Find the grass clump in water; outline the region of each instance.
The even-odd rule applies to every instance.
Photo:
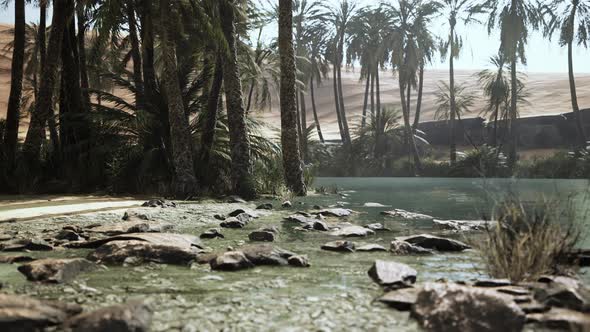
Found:
[[[561,264],[568,253],[572,252],[581,239],[581,233],[576,224],[573,211],[569,206],[565,209],[556,201],[545,201],[533,207],[527,207],[517,199],[510,199],[498,205],[495,212],[496,224],[488,229],[486,238],[482,245],[481,252],[488,271],[489,275],[495,278],[506,278],[514,282],[533,281],[545,274],[562,274],[566,268]]]

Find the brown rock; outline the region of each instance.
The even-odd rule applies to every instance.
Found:
[[[70,316],[76,315],[82,311],[81,307],[77,305],[73,305],[52,301],[39,300],[25,296],[4,294],[0,294],[0,331],[7,332],[36,331],[40,331],[47,327],[59,325]]]
[[[58,259],[48,258],[46,259],[36,260],[18,267],[18,271],[25,275],[29,281],[36,281],[48,283],[64,283],[72,281],[78,274],[91,270],[95,268],[95,264],[85,259],[80,258],[68,259]]]
[[[416,282],[417,275],[417,271],[407,265],[391,261],[376,260],[368,272],[369,276],[378,284],[389,288],[402,288],[407,287]]]
[[[112,306],[96,310],[91,312],[78,315],[68,320],[65,325],[66,331],[79,332],[148,332],[150,328],[153,312],[146,304],[141,301],[133,301],[126,304]]]

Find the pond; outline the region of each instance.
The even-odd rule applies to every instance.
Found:
[[[286,267],[264,267],[233,273],[211,271],[208,265],[181,267],[151,264],[135,267],[109,267],[83,275],[71,285],[41,285],[29,283],[18,273],[14,265],[0,264],[0,278],[8,292],[24,293],[42,297],[77,302],[90,309],[135,298],[143,298],[150,302],[155,310],[153,331],[197,331],[220,330],[269,331],[341,330],[354,331],[416,331],[418,326],[407,315],[389,308],[375,301],[383,292],[366,274],[375,259],[393,260],[410,265],[417,270],[419,282],[443,279],[467,281],[485,277],[485,269],[476,251],[428,256],[393,256],[387,252],[353,253],[347,254],[323,251],[319,246],[336,238],[324,233],[296,231],[291,224],[282,222],[283,217],[300,210],[311,210],[313,205],[328,206],[338,204],[359,212],[346,220],[356,224],[382,222],[393,231],[353,241],[360,243],[376,243],[387,247],[395,236],[431,232],[431,222],[401,221],[379,215],[381,211],[397,208],[431,215],[439,219],[479,219],[490,214],[494,203],[511,191],[526,201],[535,201],[544,197],[566,199],[572,195],[580,222],[587,224],[582,201],[589,182],[562,180],[510,180],[363,178],[318,178],[313,187],[339,187],[339,194],[323,195],[315,194],[302,199],[293,199],[293,209],[279,209],[280,201],[272,201],[276,209],[239,230],[222,229],[225,239],[204,240],[204,244],[216,251],[241,245],[252,230],[271,225],[279,227],[282,232],[275,246],[309,256],[312,267],[305,269]],[[205,201],[180,205],[178,209],[148,210],[153,219],[174,223],[177,231],[197,235],[219,223],[211,217],[216,213],[227,213],[238,206]],[[17,224],[0,224],[0,233],[10,230],[32,234],[56,230],[66,225],[118,220],[123,214],[119,211],[39,220]],[[35,256],[83,257],[89,252],[82,250],[60,250]],[[444,234],[471,243],[473,239],[462,235]],[[386,207],[364,207],[367,202],[382,204]]]

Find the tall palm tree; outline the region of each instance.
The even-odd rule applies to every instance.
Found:
[[[14,163],[17,146],[21,107],[25,50],[26,27],[25,14],[25,0],[16,0],[14,5],[15,11],[14,42],[11,71],[11,85],[7,111],[6,128],[4,142],[8,159],[9,167],[12,168]]]
[[[228,123],[230,134],[230,139],[232,163],[231,171],[232,175],[232,184],[235,193],[246,199],[252,199],[256,197],[256,192],[252,175],[252,164],[249,138],[247,133],[248,129],[246,123],[246,113],[244,107],[242,93],[242,88],[237,58],[237,34],[236,25],[238,17],[237,12],[237,4],[235,0],[222,0],[219,4],[220,15],[223,32],[228,45],[228,49],[224,57],[223,65],[224,85],[226,97]]]
[[[278,39],[281,62],[280,107],[281,105],[281,138],[285,178],[287,186],[294,194],[301,196],[305,196],[307,192],[306,186],[303,180],[303,175],[302,162],[299,147],[300,147],[297,129],[297,113],[295,107],[296,95],[295,91],[296,79],[295,57],[293,43],[293,0],[279,0],[279,28]]]
[[[308,56],[310,61],[309,74],[309,88],[311,99],[312,109],[314,118],[315,128],[321,143],[325,142],[320,123],[317,111],[315,92],[315,84],[319,85],[322,83],[322,79],[327,76],[329,69],[328,60],[325,55],[329,40],[329,36],[328,27],[322,22],[317,22],[309,29],[308,44],[309,51]]]
[[[476,6],[476,10],[481,11],[486,11],[488,14],[487,27],[490,34],[494,28],[499,27],[501,36],[500,51],[506,58],[510,64],[511,84],[511,93],[508,126],[509,145],[508,148],[508,161],[509,167],[513,168],[516,163],[517,157],[517,134],[516,122],[518,115],[518,99],[519,91],[517,75],[517,67],[518,63],[526,64],[526,58],[525,49],[531,30],[537,30],[541,21],[538,9],[535,3],[530,0],[485,0],[480,5]]]
[[[498,146],[498,128],[500,119],[504,119],[505,111],[509,109],[510,91],[510,78],[508,75],[510,69],[507,65],[503,56],[500,54],[491,58],[490,62],[495,68],[494,70],[486,69],[477,73],[478,81],[483,90],[484,95],[487,99],[486,106],[482,111],[481,114],[489,118],[493,123],[492,146]]]
[[[576,85],[574,73],[573,52],[574,42],[579,46],[583,46],[587,48],[590,41],[590,1],[586,0],[554,0],[542,7],[542,14],[545,20],[545,35],[551,37],[559,30],[559,42],[561,46],[567,46],[568,54],[568,71],[570,90],[572,109],[574,114],[578,139],[577,142],[577,151],[581,151],[586,149],[587,141],[582,118],[578,103]]]
[[[195,193],[197,189],[197,181],[195,176],[192,143],[190,132],[188,119],[185,113],[178,75],[176,50],[169,24],[161,24],[160,38],[162,63],[163,64],[162,77],[162,81],[165,89],[168,106],[170,133],[172,146],[173,164],[175,176],[173,193],[176,197],[184,198]],[[173,7],[169,0],[160,0],[160,18],[161,22],[173,22],[174,16]]]
[[[473,15],[483,13],[479,6],[474,6],[470,0],[443,0],[441,3],[444,14],[448,21],[448,35],[445,41],[441,45],[441,55],[444,60],[448,54],[449,62],[449,78],[450,108],[449,127],[450,159],[451,165],[455,164],[457,158],[456,137],[456,126],[455,122],[457,117],[457,107],[455,97],[455,91],[454,60],[459,58],[463,42],[461,37],[457,32],[457,24],[461,23],[465,26],[474,21]]]

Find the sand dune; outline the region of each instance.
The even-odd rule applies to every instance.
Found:
[[[557,114],[571,111],[569,88],[567,73],[528,73],[527,87],[531,94],[529,100],[530,104],[521,110],[521,116],[527,116]],[[364,82],[360,83],[358,69],[348,69],[343,71],[343,85],[346,110],[352,129],[360,122],[365,87]],[[322,128],[327,138],[339,138],[335,112],[332,81],[328,77],[316,92],[316,103]],[[448,79],[448,71],[438,70],[428,70],[425,74],[424,93],[421,120],[426,121],[433,120],[436,108],[435,101],[435,95],[439,81]],[[4,57],[0,57],[0,118],[5,118],[8,98],[10,91],[10,53]],[[399,105],[399,91],[397,87],[397,82],[391,72],[381,72],[381,95],[383,104]],[[577,81],[579,104],[581,108],[590,108],[590,74],[578,74]],[[473,77],[476,71],[456,70],[456,79],[457,83],[465,83],[476,92],[480,91],[477,85],[477,79]],[[280,121],[277,98],[271,110],[255,114],[272,126],[279,127]],[[5,49],[5,45],[13,39],[9,33],[0,33],[0,52]],[[485,101],[481,97],[475,104],[471,117],[477,116],[483,107]],[[310,125],[313,120],[310,96],[307,96],[307,118]],[[0,24],[0,32],[10,29],[10,25]],[[21,137],[26,129],[26,118],[21,127]],[[415,104],[415,91],[412,100]]]

